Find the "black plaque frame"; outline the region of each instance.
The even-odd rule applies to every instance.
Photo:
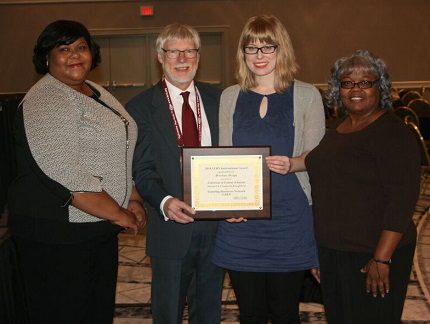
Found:
[[[191,184],[191,156],[226,156],[227,159],[228,156],[247,155],[261,155],[263,159],[266,157],[271,155],[271,146],[239,147],[235,147],[186,147],[182,148],[182,170],[183,192],[183,200],[191,206],[192,191]],[[271,174],[265,162],[263,160],[262,167],[263,193],[263,208],[259,210],[226,210],[196,211],[195,215],[189,215],[197,220],[211,220],[243,217],[249,219],[271,219]]]

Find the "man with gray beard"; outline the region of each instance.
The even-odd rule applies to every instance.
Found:
[[[147,234],[147,254],[151,257],[152,274],[151,298],[154,324],[168,324],[181,323],[188,287],[193,279],[192,315],[189,323],[220,323],[223,270],[210,262],[217,226],[217,221],[196,221],[185,213],[194,214],[193,209],[182,200],[182,185],[180,156],[182,147],[211,146],[218,146],[218,113],[220,90],[209,85],[194,81],[199,62],[200,39],[196,29],[182,24],[172,24],[165,27],[158,37],[156,43],[158,60],[162,67],[164,75],[157,84],[133,98],[126,107],[138,125],[138,137],[133,166],[133,175],[137,190],[144,199],[149,210]]]

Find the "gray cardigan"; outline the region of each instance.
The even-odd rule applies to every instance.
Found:
[[[294,82],[294,121],[295,133],[293,157],[299,156],[304,152],[309,151],[319,144],[325,132],[325,120],[323,104],[319,91],[312,85],[296,80]],[[240,91],[240,85],[234,85],[225,89],[221,96],[219,118],[219,146],[232,146],[233,117],[236,106],[236,102]],[[297,177],[305,193],[310,204],[312,204],[311,191],[308,175],[306,171],[296,172]]]

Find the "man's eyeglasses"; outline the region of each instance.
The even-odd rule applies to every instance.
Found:
[[[190,49],[182,50],[172,49],[172,50],[161,48],[169,59],[175,59],[179,57],[181,53],[183,53],[185,58],[191,59],[196,57],[198,52],[199,52],[199,49]]]
[[[244,53],[247,54],[257,54],[259,50],[260,52],[264,54],[270,54],[274,53],[278,46],[276,45],[266,45],[261,47],[249,46],[245,46],[243,49]]]
[[[358,86],[361,89],[367,89],[371,88],[380,81],[378,80],[371,81],[367,80],[363,80],[358,82],[348,81],[341,81],[340,83],[340,87],[344,89],[352,89],[356,87],[354,86]]]

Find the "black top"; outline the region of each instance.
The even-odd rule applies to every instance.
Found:
[[[345,134],[332,130],[327,133],[318,147],[309,153],[306,159],[306,166],[310,176],[314,206],[316,241],[321,246],[338,250],[360,252],[373,252],[378,242],[382,229],[403,233],[399,247],[415,240],[416,232],[412,217],[419,191],[420,181],[420,154],[415,135],[392,113],[387,112],[367,127],[359,131]]]

